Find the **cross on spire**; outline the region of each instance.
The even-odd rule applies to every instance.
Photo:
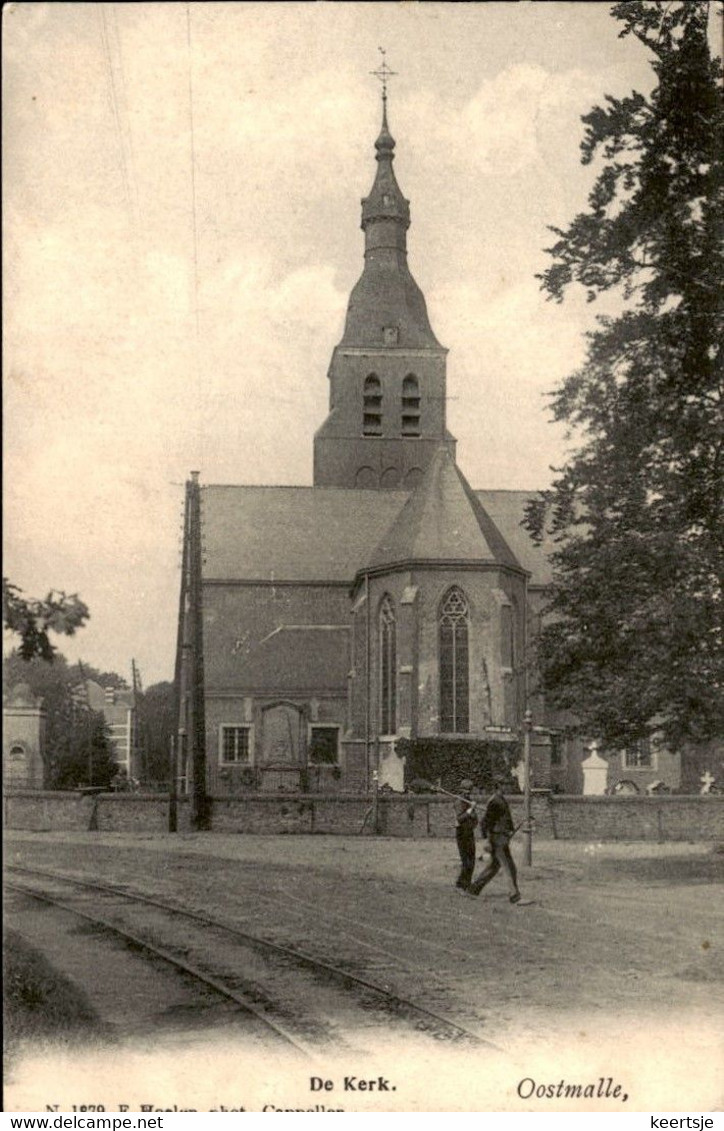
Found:
[[[382,84],[382,94],[383,104],[386,104],[387,96],[387,83],[389,78],[397,75],[397,72],[392,71],[388,66],[386,60],[386,50],[380,47],[378,48],[382,57],[382,61],[378,69],[369,73],[379,79]]]

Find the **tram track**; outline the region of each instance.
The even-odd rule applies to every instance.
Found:
[[[337,1047],[347,1044],[356,1016],[361,1029],[372,1024],[372,1015],[416,1030],[419,1034],[456,1043],[497,1048],[488,1040],[463,1025],[368,978],[293,946],[285,945],[203,913],[131,889],[58,872],[15,865],[6,870],[17,880],[6,882],[6,888],[57,906],[126,939],[136,946],[176,966],[259,1017],[260,1022],[277,1028],[277,1037],[310,1056],[313,1046],[333,1040]],[[326,991],[315,993],[313,998],[345,994],[336,1016],[333,1008],[320,1023],[307,1024],[290,1010],[288,1000],[282,1006],[290,1014],[285,1025],[255,1006],[248,991],[240,990],[238,962],[243,951],[253,952],[271,965],[268,972],[256,973],[256,982],[252,981],[252,997],[268,990],[270,981],[273,989],[266,1009],[273,1008],[274,991],[280,972],[288,999],[293,976],[309,980]],[[198,947],[203,962],[190,962],[186,954],[178,954],[178,924],[202,929],[205,933]],[[79,908],[77,904],[82,892],[114,902],[115,922],[98,915],[98,908]],[[170,947],[154,937],[163,925],[157,914],[176,922],[176,940]],[[137,918],[156,913],[156,920],[146,925],[143,935],[116,920],[125,913]],[[17,883],[18,879],[38,880],[72,889],[69,904],[68,893],[41,891],[31,883]],[[211,970],[206,969],[212,949],[213,939],[218,953]],[[300,993],[307,1007],[313,995]],[[297,1035],[300,1029],[304,1031],[304,1040]],[[217,967],[228,968],[221,975]]]
[[[164,962],[211,990],[221,997],[237,1005],[287,1046],[291,1046],[306,1057],[311,1058],[315,1055],[313,1050],[302,1043],[278,1023],[253,1005],[247,998],[204,971],[163,947],[96,914],[90,914],[50,895],[12,882],[6,882],[5,889],[54,907],[90,923],[93,927],[101,929]]]

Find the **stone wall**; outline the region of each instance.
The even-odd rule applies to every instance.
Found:
[[[6,792],[4,799],[4,822],[7,829],[43,831],[157,832],[168,830],[168,796],[161,794],[145,794],[123,793],[90,795],[79,792],[40,791]],[[178,829],[185,832],[189,826],[187,800],[180,799],[178,805]]]
[[[724,839],[724,796],[635,796],[577,797],[551,795],[541,790],[533,795],[534,837],[539,840],[618,841],[678,841],[703,842]],[[212,830],[218,833],[367,835],[373,833],[373,799],[357,795],[320,796],[289,794],[215,797],[212,806]],[[168,827],[168,798],[163,795],[119,794],[88,795],[45,791],[14,791],[4,796],[5,828],[40,831],[165,832]],[[454,830],[452,803],[443,797],[393,796],[383,794],[378,797],[377,828],[380,835],[392,837],[452,837]],[[178,800],[178,829],[182,832],[190,830],[188,799]],[[523,797],[510,798],[514,822],[521,823],[523,815]]]

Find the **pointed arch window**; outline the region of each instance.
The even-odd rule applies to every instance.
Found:
[[[379,661],[380,683],[380,733],[384,735],[396,733],[396,621],[393,603],[389,595],[385,595],[380,605],[379,622]]]
[[[440,608],[439,627],[440,730],[444,733],[469,733],[469,610],[466,596],[459,587],[454,586],[445,594]]]
[[[403,436],[420,436],[420,397],[418,380],[414,374],[409,374],[403,379],[402,392],[402,403],[401,430]]]
[[[363,436],[382,436],[382,386],[379,378],[373,373],[366,377],[363,390]]]

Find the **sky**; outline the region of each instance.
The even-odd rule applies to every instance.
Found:
[[[435,335],[448,349],[448,426],[458,440],[458,463],[474,488],[545,488],[567,449],[561,426],[551,424],[546,395],[580,363],[596,310],[575,292],[560,306],[546,301],[535,276],[547,266],[548,225],[566,226],[584,206],[595,173],[580,164],[581,116],[607,93],[620,96],[653,83],[647,52],[634,39],[620,39],[607,2],[331,3],[18,3],[4,8],[4,572],[31,597],[54,589],[80,593],[92,616],[76,637],[55,640],[66,657],[127,676],[134,657],[145,686],[173,676],[184,482],[193,468],[205,483],[310,484],[313,437],[328,410],[327,368],[342,331],[348,296],[363,267],[359,204],[375,178],[374,141],[380,126],[379,46],[392,70],[388,107],[399,185],[411,202],[409,267],[425,294]]]

